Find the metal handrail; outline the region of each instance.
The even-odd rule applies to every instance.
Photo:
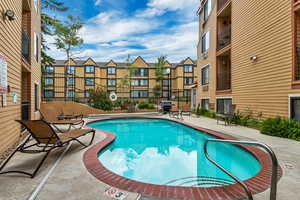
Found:
[[[267,151],[267,152],[270,156],[272,163],[272,172],[271,181],[270,196],[270,200],[276,200],[277,190],[277,177],[278,161],[276,156],[273,150],[267,145],[266,144],[252,141],[239,141],[231,140],[213,139],[209,139],[205,141],[204,145],[204,149],[205,155],[209,161],[210,161],[228,175],[232,177],[235,181],[242,185],[246,192],[248,196],[248,199],[253,200],[252,194],[251,193],[247,185],[240,180],[229,172],[224,168],[208,156],[207,147],[208,142],[221,142],[233,144],[247,145],[254,146],[258,146],[262,148]]]

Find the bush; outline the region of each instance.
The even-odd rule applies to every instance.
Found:
[[[293,120],[280,117],[275,117],[277,118],[271,118],[264,120],[261,126],[261,133],[264,134],[272,136],[282,137],[296,140],[300,141],[300,124],[297,122]]]
[[[89,100],[91,103],[92,107],[103,110],[108,111],[108,110],[112,110],[113,104],[109,98],[109,96],[107,92],[99,88],[95,89],[93,89],[89,90],[90,96]]]
[[[154,109],[155,107],[155,105],[144,101],[140,101],[142,102],[139,102],[138,107],[140,109]]]

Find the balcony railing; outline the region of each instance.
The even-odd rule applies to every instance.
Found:
[[[296,53],[297,54],[296,59],[295,75],[295,80],[298,80],[296,81],[300,80],[300,46],[297,46]]]
[[[217,11],[219,12],[223,7],[224,9],[224,7],[227,3],[228,2],[231,0],[218,0],[218,4],[217,9],[218,7]]]
[[[29,63],[30,61],[30,39],[27,32],[23,29],[22,30],[22,55],[25,60]]]
[[[218,91],[223,90],[230,90],[231,88],[231,72],[218,72],[217,77],[217,89]]]
[[[218,35],[218,39],[217,50],[219,50],[231,44],[231,26],[229,25],[224,27],[219,31]]]

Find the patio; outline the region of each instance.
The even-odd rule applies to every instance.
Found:
[[[78,199],[82,200],[87,199],[102,199],[100,200],[112,199],[104,194],[106,189],[111,187],[101,182],[88,173],[84,165],[82,160],[84,152],[88,149],[82,150],[82,147],[74,142],[72,145],[53,151],[35,178],[32,179],[18,175],[0,175],[0,199],[11,200],[26,199],[30,200],[37,199],[41,200],[60,199],[70,199],[74,200]],[[224,133],[245,140],[256,140],[267,144],[272,147],[276,154],[283,171],[283,176],[278,184],[277,199],[282,200],[295,200],[299,198],[298,194],[294,191],[300,191],[300,147],[299,142],[282,138],[272,137],[260,134],[258,130],[237,126],[228,126],[218,125],[215,120],[207,118],[184,117],[185,122]],[[13,166],[19,168],[31,170],[34,162],[41,155],[31,155],[18,153],[7,167]],[[143,199],[149,199],[138,194],[125,192],[129,195],[124,199],[128,200]],[[263,200],[269,198],[269,190],[253,197],[257,200]],[[104,139],[104,134],[97,132],[94,144]],[[84,136],[81,140],[84,142],[88,142],[90,138]],[[168,118],[167,114],[165,117]]]

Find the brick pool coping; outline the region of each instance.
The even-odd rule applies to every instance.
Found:
[[[235,184],[226,186],[205,188],[197,187],[191,187],[173,186],[149,184],[129,179],[114,173],[105,167],[98,159],[98,153],[114,141],[116,137],[113,133],[102,130],[96,130],[105,134],[106,138],[89,149],[84,153],[83,161],[88,171],[99,180],[111,186],[127,191],[160,198],[190,199],[205,200],[228,199],[237,199],[247,197],[243,189],[239,184]],[[255,147],[236,145],[252,154],[260,163],[262,167],[260,172],[255,176],[244,181],[254,195],[269,189],[272,170],[271,162],[267,153]],[[238,140],[234,137],[226,135],[219,132],[207,129],[201,128],[183,121],[172,119],[168,119],[160,117],[138,116],[128,116],[124,117],[118,116],[114,116],[95,120],[90,120],[85,124],[86,128],[89,123],[106,120],[128,118],[135,118],[158,119],[172,121],[209,134],[217,137],[221,139]],[[282,175],[282,170],[279,165],[278,172],[278,181]]]

